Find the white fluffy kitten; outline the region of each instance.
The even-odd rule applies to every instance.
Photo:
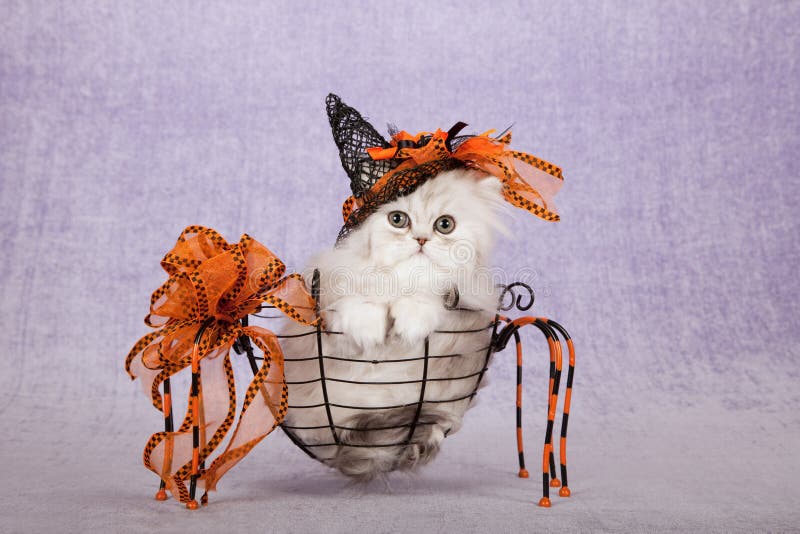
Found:
[[[311,281],[310,270],[319,269],[321,311],[328,332],[322,336],[327,391],[333,420],[341,444],[310,447],[310,451],[320,460],[350,476],[365,480],[396,469],[405,470],[427,463],[435,456],[445,435],[457,431],[486,364],[498,295],[488,275],[488,261],[494,233],[499,227],[498,211],[504,207],[499,180],[476,171],[456,168],[427,181],[414,192],[382,206],[333,249],[321,253],[312,261],[305,278]],[[300,441],[309,445],[334,444],[323,400],[315,334],[282,339],[289,389],[290,407],[284,425]],[[426,337],[430,342],[425,399],[413,437],[408,435],[419,402],[424,350]],[[457,310],[446,309],[445,302],[456,288],[459,296]],[[291,335],[309,331],[291,322],[282,333]],[[456,330],[477,330],[466,334],[441,333]],[[397,384],[367,384],[371,382],[405,382]],[[402,425],[398,428],[366,429]]]

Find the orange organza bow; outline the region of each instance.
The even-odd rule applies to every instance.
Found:
[[[367,195],[375,195],[398,173],[428,162],[453,158],[464,162],[468,167],[478,169],[496,177],[502,182],[504,198],[514,206],[524,209],[545,220],[559,221],[552,199],[564,183],[561,168],[530,154],[506,149],[511,140],[511,131],[496,139],[489,137],[493,130],[468,138],[451,152],[447,144],[448,133],[438,130],[434,133],[422,132],[414,136],[402,131],[394,135],[389,148],[376,147],[366,150],[373,160],[392,159],[403,160],[398,166],[381,177],[371,188]],[[363,204],[363,200],[350,196],[343,205],[343,219],[347,220],[351,212]],[[431,137],[424,146],[417,146],[424,137]]]
[[[242,326],[240,320],[267,302],[300,323],[312,325],[318,322],[313,299],[306,290],[302,278],[296,274],[285,276],[285,265],[264,246],[244,234],[237,244],[229,244],[214,230],[193,225],[183,231],[174,247],[160,263],[170,277],[151,297],[150,313],[145,320],[146,324],[159,329],[140,339],[127,356],[125,366],[131,377],[141,379],[155,407],[171,420],[172,405],[168,378],[191,365],[193,376],[193,385],[185,418],[177,431],[158,432],[151,437],[144,450],[144,465],[161,477],[164,487],[183,502],[190,501],[184,482],[191,477],[208,491],[214,489],[219,478],[283,421],[288,404],[283,368],[283,356],[275,334],[258,326]],[[263,363],[247,388],[234,430],[224,451],[204,470],[205,462],[233,428],[237,409],[234,376],[229,352],[234,342],[245,335],[264,353]],[[165,382],[163,401],[158,388]]]

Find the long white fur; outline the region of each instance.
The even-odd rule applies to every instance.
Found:
[[[473,170],[459,169],[445,172],[421,185],[415,192],[382,206],[336,247],[318,254],[309,264],[309,270],[319,269],[321,310],[327,330],[343,333],[322,336],[324,355],[358,359],[359,363],[328,359],[324,360],[329,401],[336,405],[372,407],[412,405],[419,400],[420,384],[372,385],[335,382],[335,378],[360,382],[418,380],[422,375],[422,362],[384,362],[388,360],[422,356],[426,336],[430,355],[461,354],[457,357],[429,359],[429,379],[460,377],[481,372],[485,363],[491,327],[472,334],[445,334],[435,330],[471,330],[488,326],[496,314],[498,294],[488,273],[493,236],[502,226],[498,212],[504,207],[499,180]],[[313,453],[348,475],[368,479],[394,469],[409,469],[425,463],[435,455],[444,436],[457,431],[471,399],[454,402],[426,404],[422,419],[428,424],[415,432],[412,448],[353,448],[329,446],[312,448]],[[317,360],[291,361],[295,358],[310,358],[317,355],[315,335],[283,339],[287,382],[309,382],[289,385],[290,405],[320,405],[323,401]],[[289,408],[286,425],[324,428],[293,431],[303,442],[313,444],[333,442],[324,407],[309,409]],[[427,381],[425,400],[442,400],[463,397],[473,392],[478,376],[459,380]],[[334,424],[351,427],[360,418],[381,417],[379,411],[332,407]],[[340,436],[370,443],[395,442],[401,431],[349,433],[341,429]],[[455,229],[447,235],[434,231],[434,221],[444,214],[455,219]],[[389,224],[388,214],[399,209],[410,216],[410,227],[399,229]],[[459,296],[459,311],[445,309],[444,300],[457,287]],[[291,322],[282,333],[292,335],[308,331]],[[416,238],[428,239],[422,246]]]

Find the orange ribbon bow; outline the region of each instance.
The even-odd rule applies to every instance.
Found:
[[[379,178],[362,198],[348,197],[343,206],[343,215],[346,222],[351,213],[377,195],[395,176],[411,168],[431,162],[441,161],[453,158],[462,162],[468,167],[480,170],[496,177],[502,182],[504,198],[510,203],[548,221],[558,221],[559,217],[554,206],[552,199],[563,184],[562,169],[530,154],[506,149],[511,140],[511,131],[496,139],[488,137],[493,130],[468,138],[452,151],[448,142],[448,133],[438,130],[434,133],[422,132],[413,136],[403,130],[393,136],[390,148],[374,147],[366,150],[373,160],[395,159],[402,161],[399,165]],[[420,141],[429,137],[428,142],[420,146]]]
[[[200,482],[206,491],[215,489],[216,481],[282,422],[288,407],[288,390],[284,379],[283,356],[275,334],[261,327],[241,325],[241,319],[260,309],[263,303],[270,304],[302,324],[315,325],[319,321],[312,298],[298,273],[285,276],[286,266],[268,249],[245,234],[237,244],[229,244],[214,230],[193,225],[183,231],[174,247],[160,263],[170,277],[151,297],[150,313],[144,322],[157,330],[141,338],[126,357],[125,368],[132,378],[140,378],[155,405],[171,421],[172,408],[169,378],[187,367],[192,367],[192,387],[186,416],[178,430],[161,432],[152,435],[144,450],[144,465],[162,478],[162,485],[182,502],[191,502],[184,481]],[[236,418],[237,406],[234,377],[229,352],[236,340],[245,337],[251,339],[264,354],[263,363],[248,386],[235,428],[224,451],[204,470],[205,462],[226,437]],[[164,388],[163,402],[158,389],[163,382]]]

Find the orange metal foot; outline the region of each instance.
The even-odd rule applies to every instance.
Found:
[[[547,508],[551,507],[551,502],[549,498],[547,497],[542,497],[539,502],[538,505],[541,507],[543,507]]]
[[[198,504],[196,500],[192,500],[188,502],[187,501],[186,508],[190,510],[197,510],[198,508]]]
[[[561,485],[560,480],[556,478],[553,478],[550,482],[550,487],[560,487]]]
[[[559,496],[564,497],[570,497],[571,493],[570,489],[566,486],[565,486],[561,488],[559,492]]]
[[[167,500],[168,497],[166,492],[165,489],[161,489],[156,493],[155,498],[158,501],[163,501]]]
[[[519,478],[529,478],[529,472],[525,469],[520,469],[519,473],[518,474]]]

